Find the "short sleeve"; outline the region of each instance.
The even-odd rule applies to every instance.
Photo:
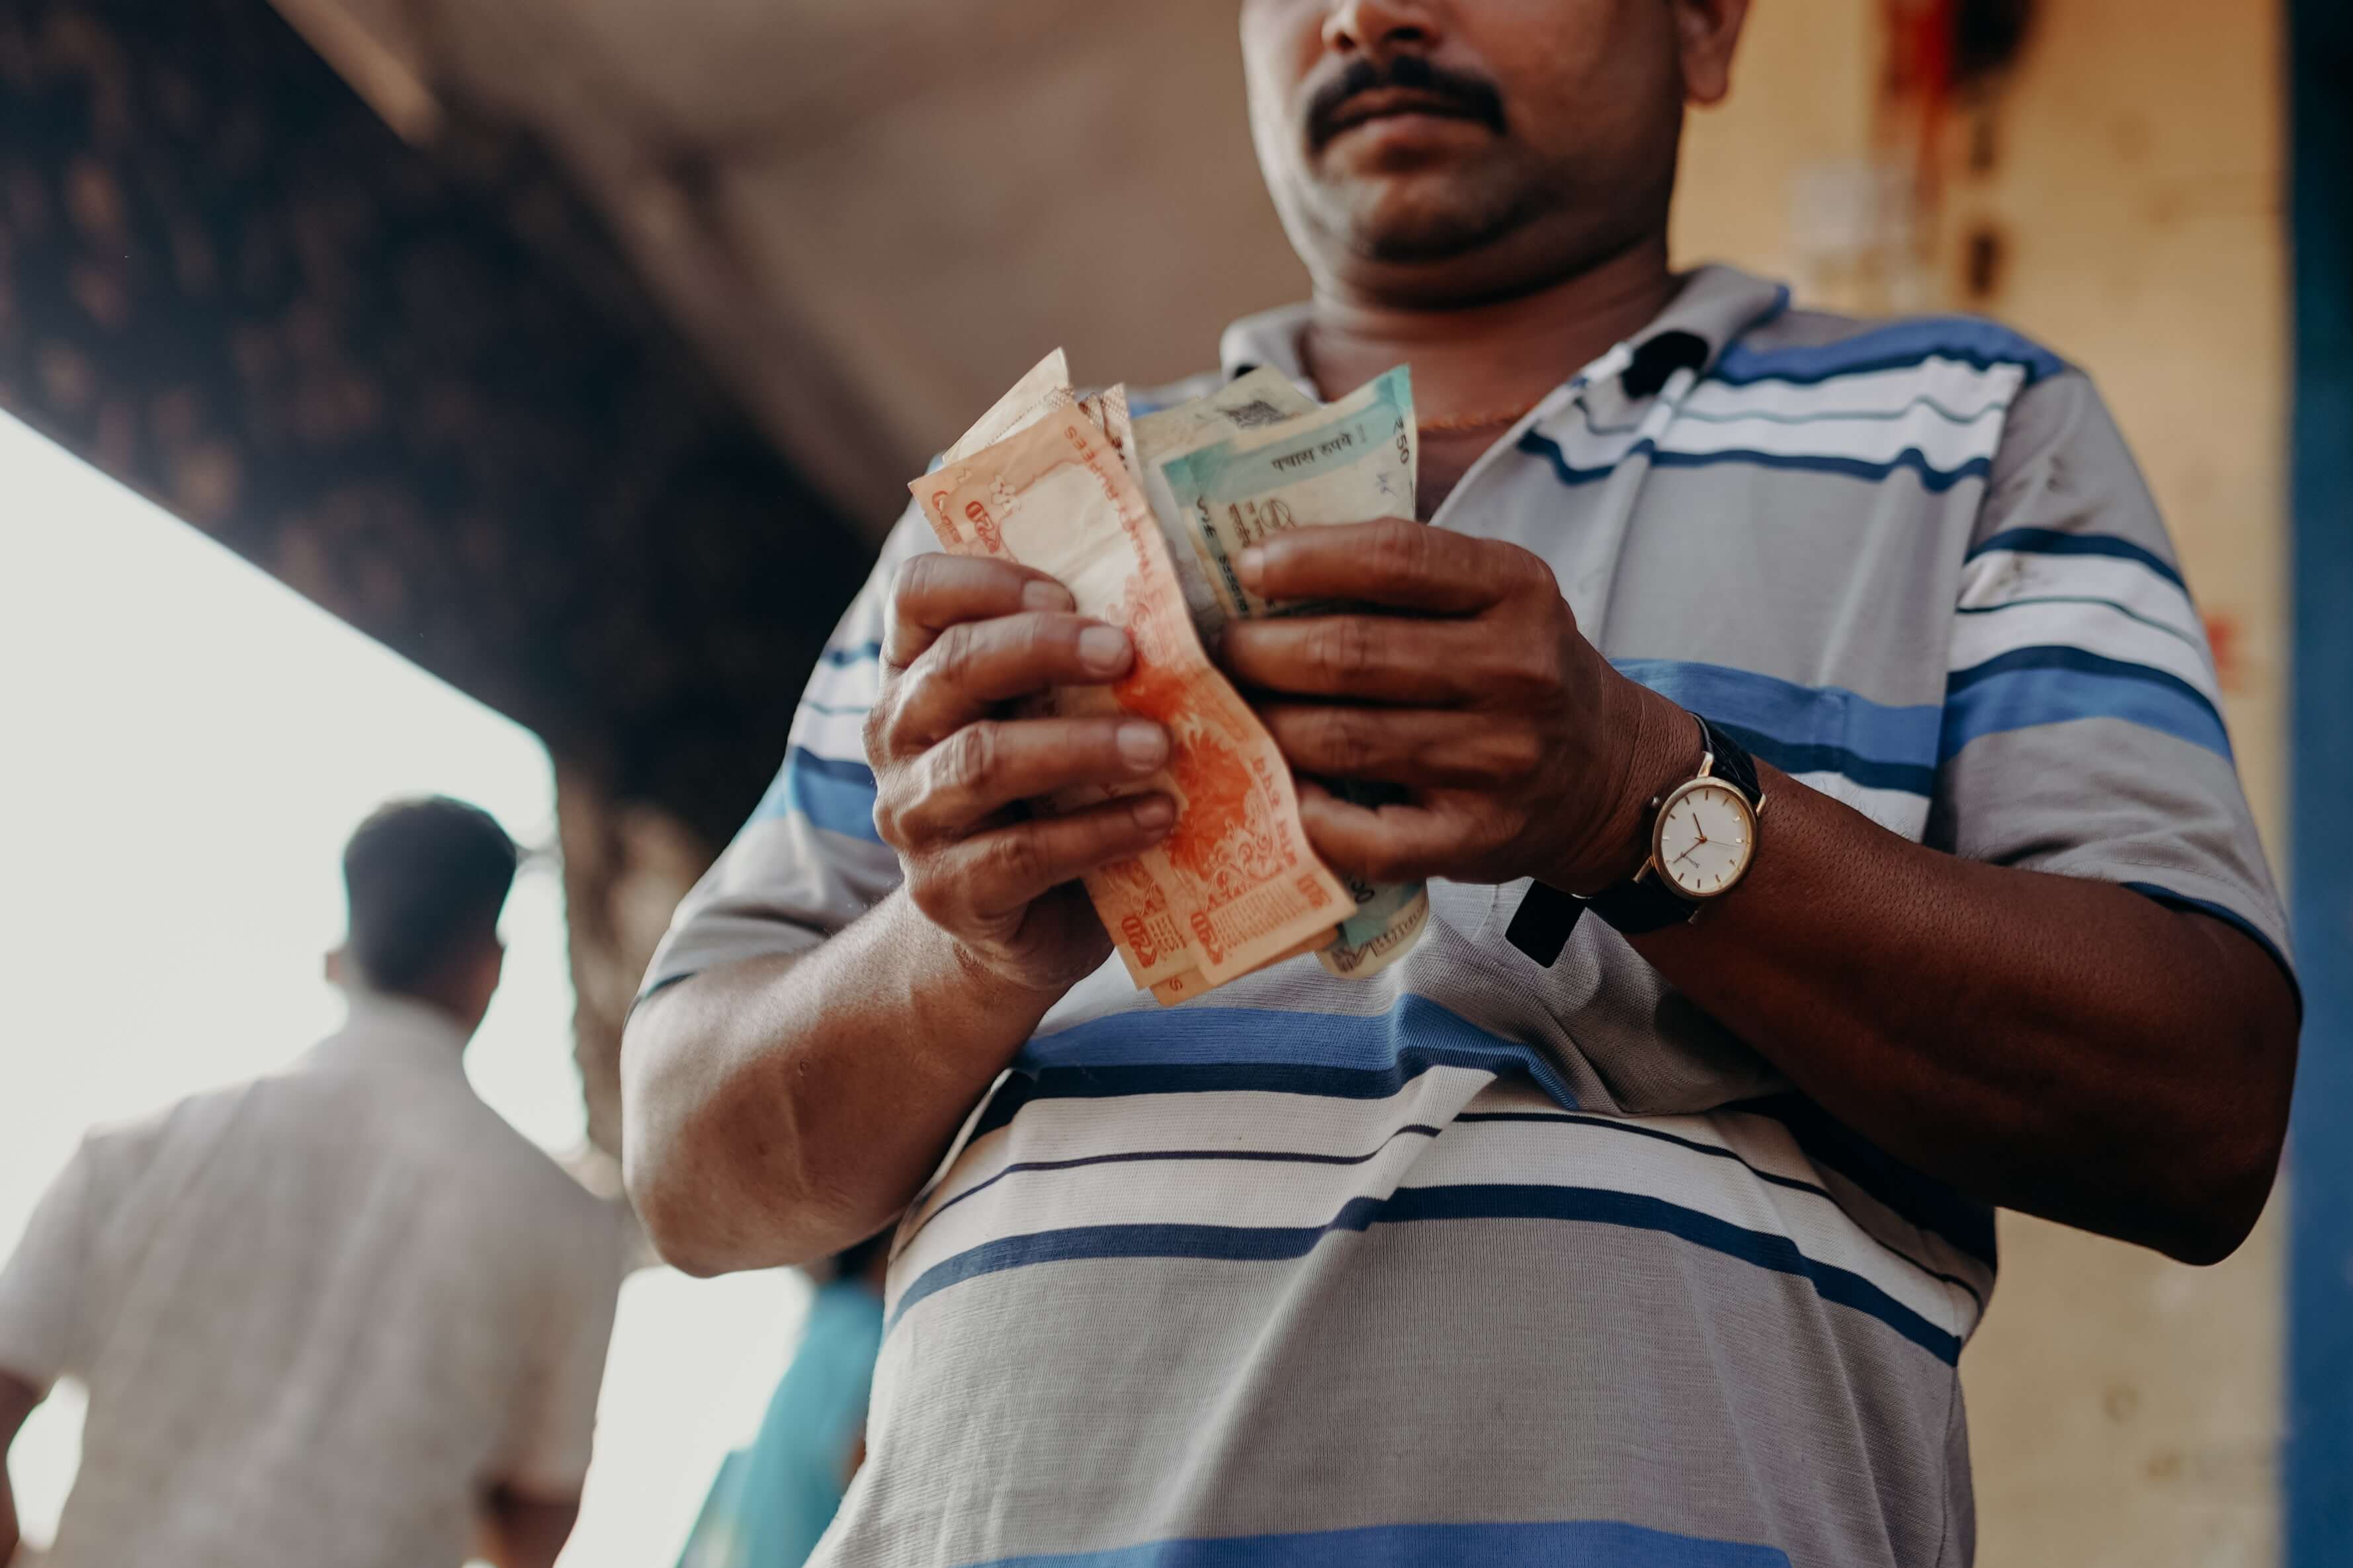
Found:
[[[533,1372],[522,1405],[515,1411],[495,1480],[528,1497],[554,1502],[579,1498],[590,1463],[596,1422],[617,1310],[621,1272],[620,1244],[600,1215],[574,1228],[570,1256],[543,1276],[551,1295],[531,1360]]]
[[[0,1274],[0,1368],[45,1390],[61,1377],[83,1371],[87,1347],[80,1342],[80,1331],[89,1320],[88,1279],[94,1204],[94,1145],[87,1142],[42,1197],[17,1247]]]
[[[2155,502],[2113,419],[2087,377],[2068,370],[2028,387],[2013,406],[1960,573],[1929,842],[1969,858],[2119,883],[2162,902],[2218,917],[2256,939],[2290,974],[2287,924],[2233,761],[2216,671],[2202,624]]]
[[[938,546],[912,506],[892,531],[870,578],[841,620],[819,660],[795,714],[779,774],[746,825],[681,905],[650,965],[639,999],[711,967],[754,958],[803,952],[848,925],[897,887],[902,876],[897,858],[881,840],[873,821],[877,783],[865,759],[861,727],[880,690],[881,647],[890,582],[904,559]]]

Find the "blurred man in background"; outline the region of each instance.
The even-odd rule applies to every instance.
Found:
[[[348,1023],[281,1074],[188,1100],[150,1121],[92,1133],[44,1198],[0,1280],[0,1455],[54,1383],[70,1375],[90,1394],[80,1469],[47,1562],[51,1568],[453,1568],[476,1550],[501,1568],[548,1568],[575,1521],[620,1275],[619,1234],[608,1210],[472,1094],[461,1061],[501,976],[498,920],[518,866],[517,849],[493,818],[467,804],[438,798],[386,805],[358,827],[344,851],[350,935],[327,965],[350,999]],[[0,1469],[0,1563],[17,1547],[13,1507]]]

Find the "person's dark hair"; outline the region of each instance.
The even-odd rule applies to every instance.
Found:
[[[455,958],[496,940],[497,921],[518,867],[518,849],[494,818],[479,808],[448,797],[388,802],[368,816],[351,836],[342,859],[349,909],[347,953],[366,984],[382,991],[406,992],[434,980]]]

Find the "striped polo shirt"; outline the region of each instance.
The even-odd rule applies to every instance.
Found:
[[[1966,1564],[1974,1534],[1958,1359],[1994,1284],[1993,1216],[1838,1126],[1593,920],[1545,967],[1504,940],[1527,887],[1438,883],[1420,946],[1374,981],[1343,981],[1296,960],[1170,1011],[1136,994],[1115,960],[1066,996],[986,1097],[896,1235],[865,1466],[818,1561],[851,1565],[1633,1564],[1673,1568]],[[2232,762],[2210,650],[2153,501],[2091,383],[2046,351],[1988,321],[1950,317],[1872,324],[1790,309],[1787,291],[1725,268],[1694,272],[1657,321],[1559,387],[1471,469],[1432,523],[1518,543],[1548,561],[1587,635],[1629,676],[1714,719],[1763,758],[1898,834],[1964,857],[2113,882],[2230,921],[2282,954],[2284,922]],[[860,723],[877,692],[885,584],[929,531],[903,520],[809,684],[776,787],[681,911],[648,986],[741,958],[809,950],[885,896],[900,870],[875,832]],[[1224,338],[1224,374],[1267,363],[1301,376],[1297,308],[1241,322]],[[1696,336],[1705,356],[1665,377],[1626,375],[1642,344],[1669,331]]]

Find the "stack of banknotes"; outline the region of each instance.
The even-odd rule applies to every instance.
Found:
[[[1125,628],[1137,652],[1132,674],[1113,687],[1059,689],[1048,701],[1062,715],[1131,712],[1159,721],[1172,734],[1172,755],[1162,773],[1128,787],[1071,789],[1039,806],[1071,812],[1125,793],[1166,792],[1179,806],[1172,834],[1150,853],[1091,874],[1085,885],[1133,979],[1171,1005],[1269,965],[1313,952],[1334,975],[1370,977],[1410,950],[1427,924],[1430,906],[1422,885],[1371,886],[1335,875],[1307,846],[1291,772],[1268,731],[1204,649],[1226,621],[1331,607],[1266,602],[1242,587],[1232,563],[1246,547],[1281,530],[1412,515],[1419,460],[1409,374],[1401,366],[1333,405],[1318,405],[1276,371],[1257,370],[1192,403],[1132,416],[1124,387],[1080,396],[1059,350],[1018,384],[911,489],[946,551],[1011,560],[1053,575],[1071,591],[1081,613]],[[1378,793],[1345,785],[1350,798],[1374,804]]]

